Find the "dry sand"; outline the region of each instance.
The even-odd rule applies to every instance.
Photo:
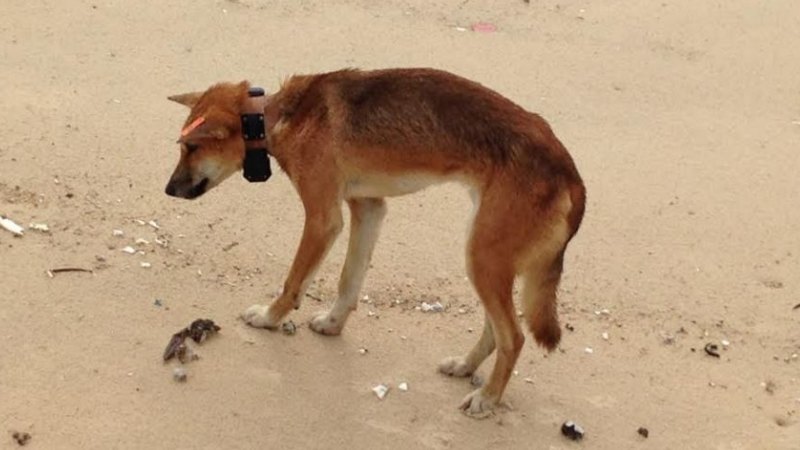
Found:
[[[30,432],[29,448],[56,449],[162,448],[401,448],[800,449],[800,354],[800,278],[800,155],[800,7],[795,0],[619,2],[477,0],[311,1],[4,0],[0,12],[0,213],[22,224],[47,222],[49,234],[29,230],[19,239],[0,229],[0,447],[13,449],[12,431]],[[465,277],[462,249],[469,199],[457,186],[443,186],[389,202],[390,211],[363,293],[367,296],[340,338],[317,337],[306,326],[309,316],[331,304],[347,239],[340,238],[309,292],[316,296],[290,317],[299,325],[296,336],[247,328],[235,318],[243,308],[273,298],[291,262],[304,216],[289,182],[279,174],[266,185],[249,185],[238,176],[195,202],[167,198],[162,191],[178,155],[174,140],[187,111],[166,101],[166,95],[247,78],[272,90],[288,74],[331,70],[343,67],[434,66],[476,79],[546,117],[573,154],[587,184],[590,201],[583,227],[569,249],[560,297],[562,323],[570,325],[557,352],[546,356],[529,338],[504,399],[512,406],[481,422],[462,416],[455,407],[471,389],[467,382],[439,376],[434,368],[442,357],[464,352],[476,341],[483,313]],[[171,334],[200,316],[220,323],[222,333],[198,348],[202,359],[186,365],[189,381],[178,385],[159,357]],[[560,436],[559,425],[570,418],[587,429],[579,445]],[[425,300],[444,303],[445,313],[423,313],[413,308]],[[496,33],[460,31],[478,20],[496,24]],[[49,279],[47,269],[85,266],[95,273],[60,273]],[[704,344],[729,341],[718,359],[704,354]],[[120,251],[138,238],[150,241],[139,256]],[[394,387],[382,402],[370,390],[382,381]],[[635,432],[642,425],[651,431],[646,441]],[[134,222],[156,220],[161,230]],[[408,381],[408,393],[395,388]]]

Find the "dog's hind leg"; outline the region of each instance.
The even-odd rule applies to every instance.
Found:
[[[336,335],[340,334],[350,313],[357,308],[357,301],[379,233],[380,227],[386,212],[386,205],[384,200],[379,198],[356,198],[347,200],[351,213],[351,228],[346,259],[339,282],[338,293],[338,298],[330,311],[317,315],[310,323],[310,328],[318,333],[328,335]]]

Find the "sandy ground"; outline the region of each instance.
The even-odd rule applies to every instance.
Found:
[[[0,213],[22,224],[47,223],[50,233],[28,230],[22,238],[0,230],[0,447],[13,449],[12,431],[31,433],[30,448],[370,448],[799,449],[800,443],[800,309],[792,309],[800,300],[800,180],[800,90],[800,8],[794,0],[711,2],[668,0],[661,2],[499,1],[239,1],[5,0],[0,9]],[[340,338],[317,337],[306,326],[309,317],[332,302],[347,239],[340,239],[319,274],[304,307],[290,316],[299,325],[296,336],[246,328],[236,315],[252,303],[269,301],[280,287],[296,247],[304,216],[287,178],[278,176],[265,185],[249,185],[238,176],[194,203],[168,198],[162,190],[178,156],[174,140],[187,111],[165,100],[167,95],[246,78],[273,90],[285,75],[348,67],[434,66],[478,80],[546,117],[573,154],[587,184],[590,201],[583,227],[569,249],[560,297],[561,323],[569,325],[558,351],[547,356],[529,338],[505,397],[511,406],[480,422],[461,415],[455,407],[471,386],[435,373],[439,359],[466,351],[476,341],[483,313],[465,278],[462,248],[470,200],[457,186],[443,186],[389,202],[390,211],[363,293],[367,296]],[[187,364],[188,382],[178,385],[160,357],[170,335],[197,317],[213,318],[223,331],[198,348],[201,360]],[[587,429],[582,443],[567,441],[558,430],[570,418]],[[499,30],[488,34],[458,30],[478,21],[492,22]],[[445,304],[445,313],[426,313],[414,309],[424,301]],[[85,267],[95,273],[45,274],[57,267]],[[382,402],[370,390],[380,382],[394,387]],[[120,250],[140,237],[143,254],[129,255]],[[720,345],[720,359],[704,353],[706,343]],[[638,427],[649,428],[648,440],[637,435]],[[159,230],[135,222],[156,220]],[[410,391],[395,389],[404,380]]]

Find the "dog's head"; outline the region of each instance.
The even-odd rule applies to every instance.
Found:
[[[242,82],[237,84],[225,83],[214,85],[204,92],[195,92],[169,96],[170,100],[186,106],[191,110],[182,130],[178,142],[180,146],[180,159],[165,189],[167,195],[189,199],[197,198],[242,168],[245,151],[244,143],[241,134],[240,112],[243,104],[247,97],[248,83]]]

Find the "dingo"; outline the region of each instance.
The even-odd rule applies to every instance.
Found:
[[[347,70],[289,78],[264,104],[267,150],[292,181],[303,203],[306,215],[301,241],[281,295],[269,305],[252,305],[241,316],[251,326],[273,329],[299,304],[319,265],[343,227],[341,205],[346,201],[351,211],[349,244],[336,299],[330,311],[312,318],[310,329],[325,335],[339,335],[356,303],[386,209],[384,197],[409,194],[437,182],[458,181],[467,187],[475,204],[466,249],[467,273],[485,309],[485,325],[477,344],[464,356],[446,358],[438,369],[450,376],[469,377],[497,347],[496,363],[486,383],[465,398],[460,408],[472,416],[488,413],[500,400],[525,340],[516,318],[512,292],[516,276],[523,277],[522,313],[538,344],[553,351],[562,336],[557,316],[556,296],[566,245],[578,230],[584,212],[585,188],[571,157],[543,118],[527,111],[492,90],[447,72],[429,69],[398,69],[367,71]],[[171,96],[172,100],[191,108],[180,140],[180,160],[165,190],[168,195],[195,199],[242,168],[245,152],[240,119],[248,94],[248,82],[234,84],[221,83],[199,92]]]

